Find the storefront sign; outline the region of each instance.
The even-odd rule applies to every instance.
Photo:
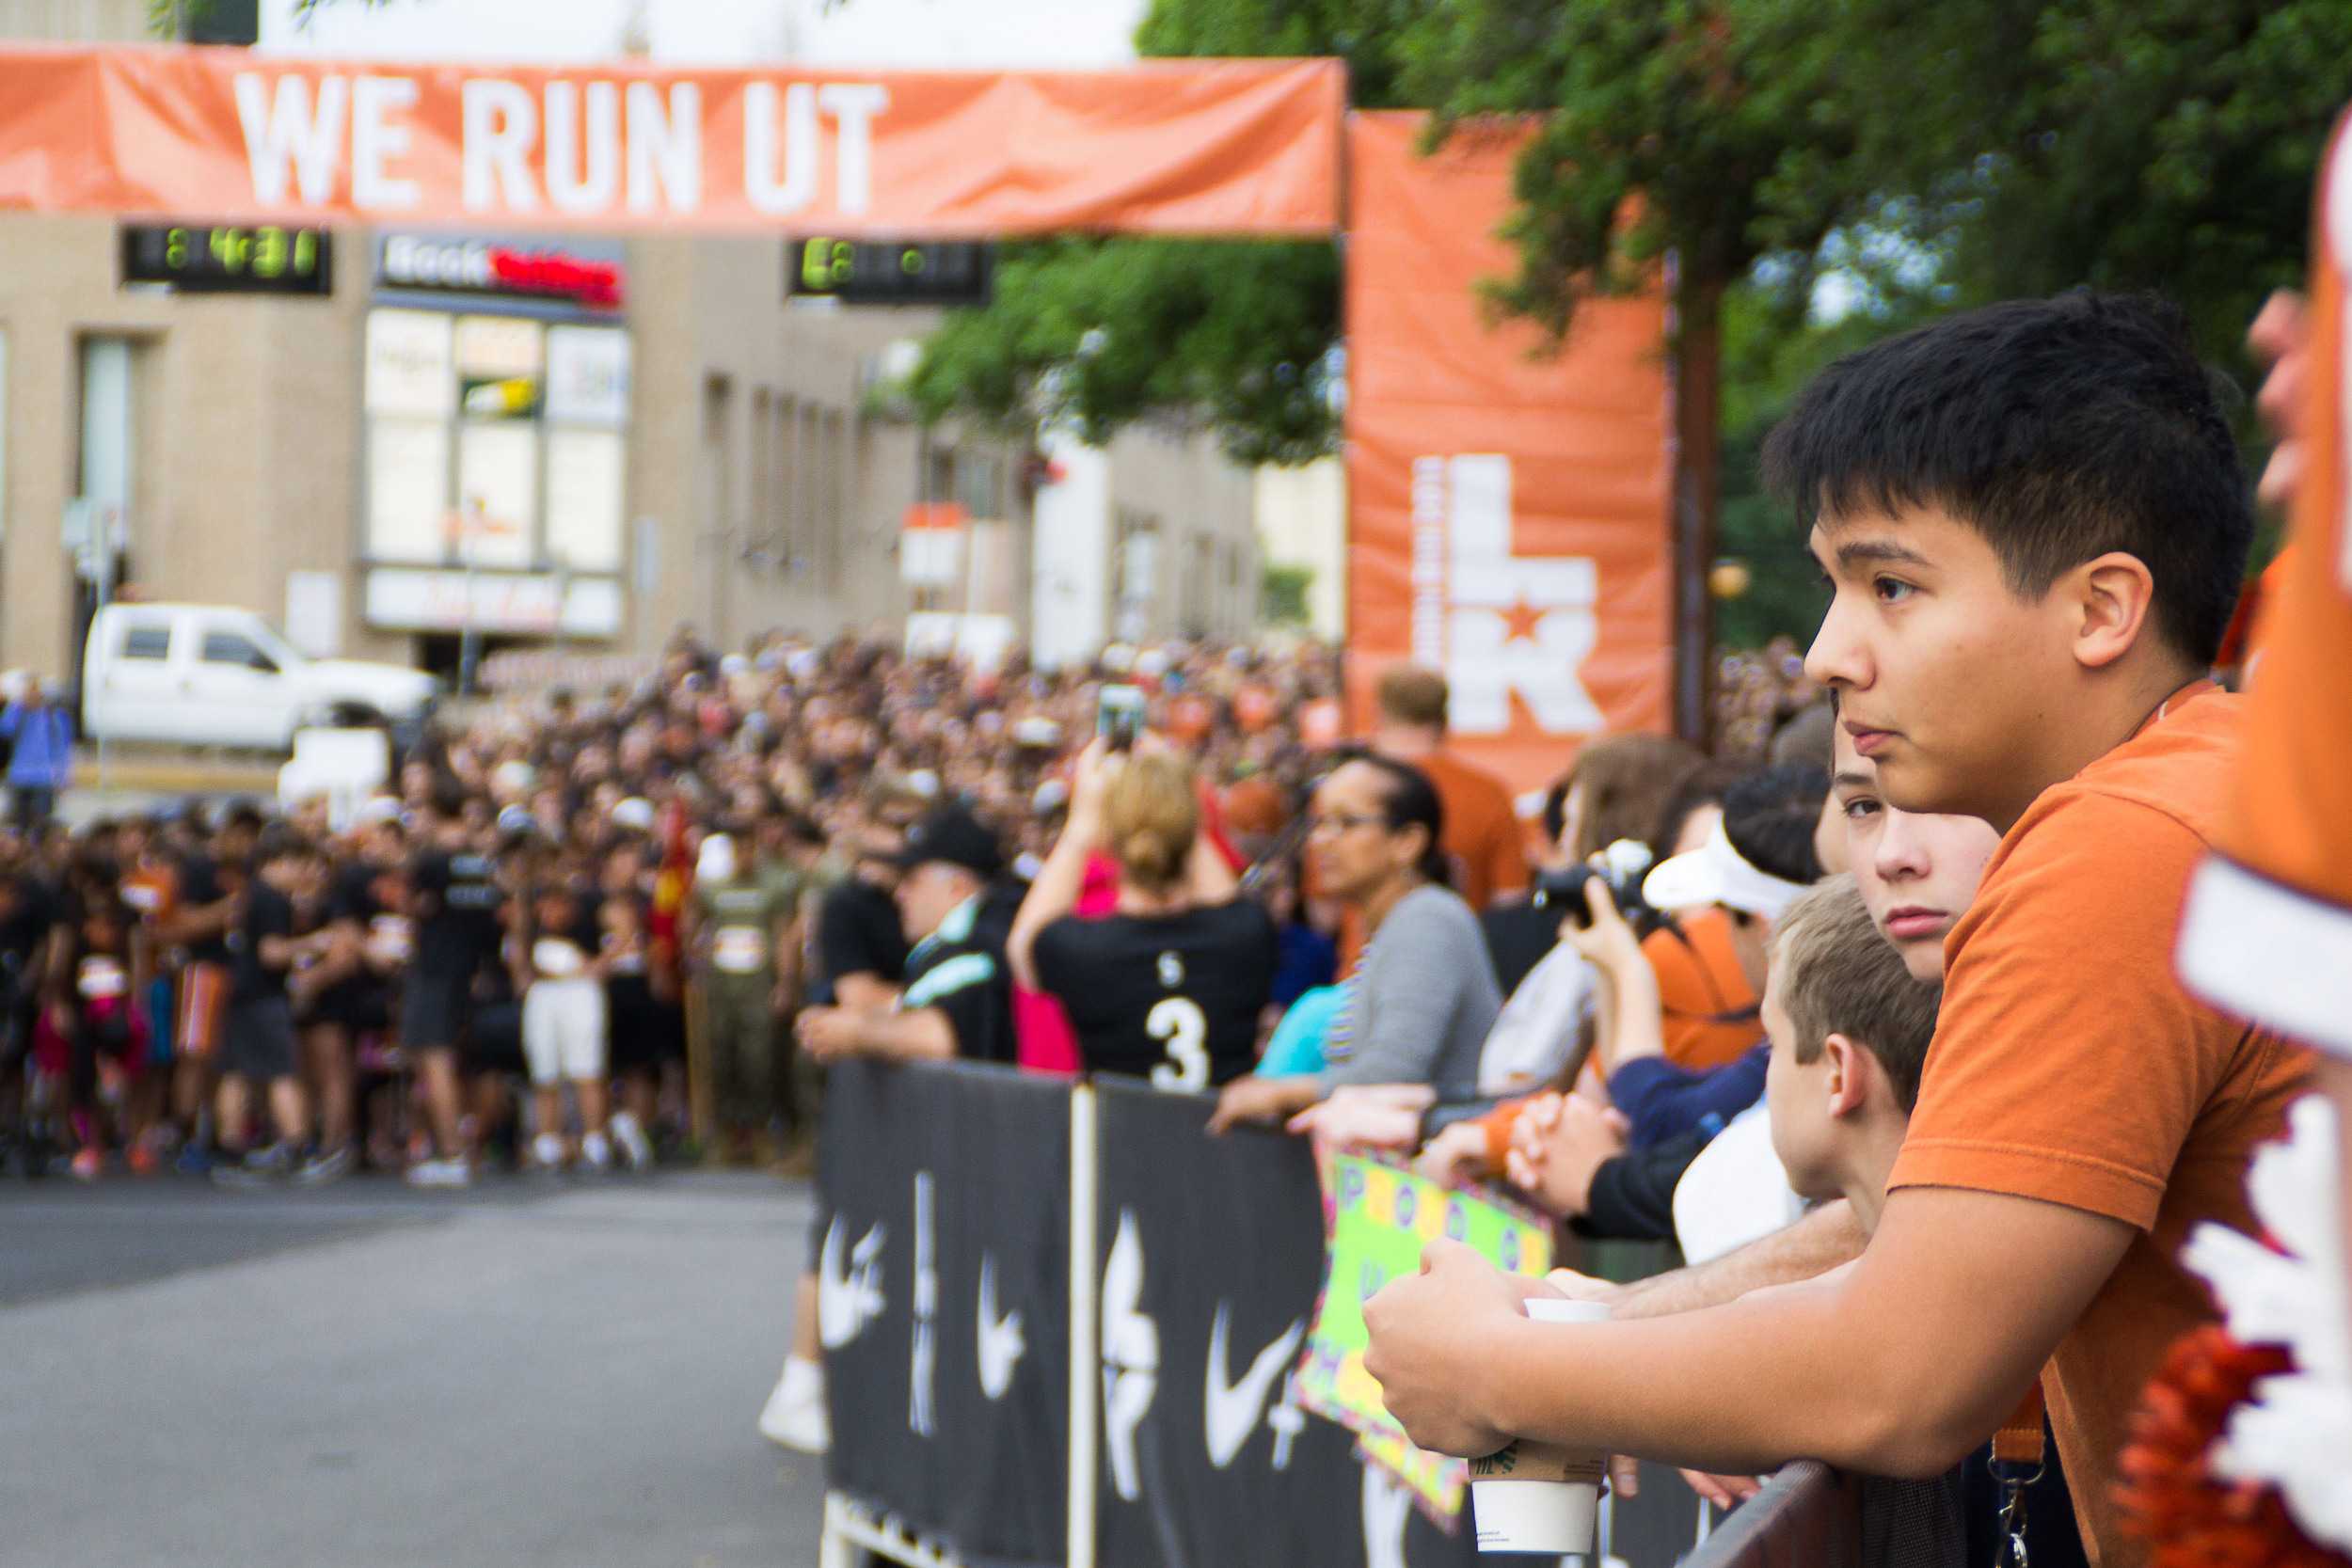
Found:
[[[377,567],[368,573],[365,587],[365,618],[371,626],[390,629],[451,632],[468,629],[495,634],[617,637],[622,626],[622,597],[618,583],[603,578],[573,579],[567,586],[554,574],[517,575]]]
[[[600,309],[617,309],[623,302],[625,273],[619,262],[588,259],[553,246],[530,248],[483,240],[395,234],[383,239],[378,276],[382,287],[489,295],[556,298]]]

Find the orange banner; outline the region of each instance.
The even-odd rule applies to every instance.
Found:
[[[0,209],[149,213],[217,220],[729,230],[964,239],[1057,230],[1321,235],[1336,229],[1339,140],[1346,81],[1339,61],[1160,61],[1102,72],[877,72],[335,63],[259,55],[242,49],[0,47]]]
[[[1662,294],[1582,304],[1565,349],[1553,356],[1532,325],[1491,321],[1475,290],[1479,279],[1508,275],[1516,257],[1494,234],[1511,207],[1510,174],[1518,136],[1466,133],[1428,159],[1416,151],[1425,117],[1403,112],[1351,115],[1348,135],[1350,234],[1347,261],[1349,563],[1348,675],[1351,718],[1359,731],[1369,724],[1371,689],[1384,668],[1403,658],[1442,670],[1450,680],[1453,747],[1498,770],[1518,791],[1544,787],[1563,772],[1581,739],[1599,733],[1666,728],[1671,705],[1671,414]]]

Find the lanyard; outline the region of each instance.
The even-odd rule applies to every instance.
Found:
[[[1994,1568],[2029,1568],[2026,1542],[2026,1491],[2045,1474],[2044,1396],[2040,1378],[1992,1440],[1990,1468],[1996,1485],[1998,1521]]]

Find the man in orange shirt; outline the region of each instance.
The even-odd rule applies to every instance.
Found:
[[[1529,879],[1525,846],[1509,790],[1498,777],[1444,750],[1449,695],[1445,679],[1434,671],[1400,664],[1382,673],[1376,688],[1377,723],[1370,743],[1375,752],[1419,767],[1431,780],[1440,798],[1444,826],[1440,847],[1453,867],[1454,891],[1476,911],[1526,888]]]
[[[1813,526],[1809,543],[1835,593],[1807,669],[1841,693],[1843,724],[1901,809],[1983,817],[2003,833],[1976,902],[1948,936],[1946,999],[1881,1226],[1852,1269],[1812,1287],[1675,1317],[1599,1324],[1534,1324],[1518,1308],[1529,1289],[1443,1243],[1369,1307],[1372,1370],[1392,1411],[1422,1446],[1480,1455],[1520,1434],[1724,1472],[1754,1472],[1803,1455],[1881,1475],[1933,1477],[1991,1434],[2041,1373],[2088,1547],[2105,1568],[2146,1561],[2145,1547],[2122,1536],[2109,1494],[2127,1416],[2168,1346],[2214,1309],[2174,1258],[2190,1226],[2210,1219],[2245,1227],[2244,1164],[2309,1074],[2301,1053],[2195,1001],[2171,973],[2172,927],[2191,875],[2226,816],[2244,714],[2205,678],[2240,581],[2252,524],[2233,438],[2176,313],[2141,300],[2076,293],[1961,314],[1852,356],[1818,376],[1770,446],[1772,472]]]

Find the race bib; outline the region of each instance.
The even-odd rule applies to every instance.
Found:
[[[163,902],[162,890],[153,884],[132,881],[124,883],[119,892],[123,903],[143,914],[152,915],[161,909]]]
[[[566,977],[578,974],[585,965],[585,958],[577,943],[558,938],[541,938],[533,945],[532,952],[532,961],[539,974],[551,978]]]
[[[719,929],[714,940],[713,963],[720,972],[735,974],[758,974],[767,967],[769,953],[765,937],[757,928],[747,927],[726,927]]]
[[[90,956],[82,959],[78,969],[77,987],[80,996],[92,1001],[120,997],[128,990],[128,975],[121,963],[111,957]]]
[[[378,962],[389,963],[405,959],[410,955],[412,941],[410,924],[406,917],[394,914],[385,914],[374,917],[370,926],[369,947]]]

